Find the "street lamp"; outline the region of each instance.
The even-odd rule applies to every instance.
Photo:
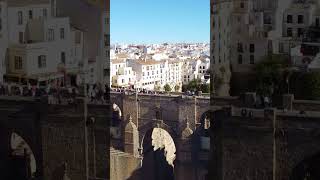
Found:
[[[87,89],[86,85],[85,76],[88,72],[89,71],[83,70],[79,73],[82,75],[83,75],[83,81],[84,95],[83,99],[84,109],[84,126],[85,150],[85,162],[86,176],[86,180],[89,180],[89,166],[88,149],[88,138],[87,121],[87,116],[88,112],[87,105]]]

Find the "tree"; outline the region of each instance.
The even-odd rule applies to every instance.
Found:
[[[155,85],[154,90],[156,91],[160,91],[161,87],[159,85]]]
[[[195,79],[191,81],[186,85],[182,85],[182,90],[183,92],[188,91],[202,91],[204,93],[209,93],[210,91],[210,84],[208,84],[202,83],[200,79]]]
[[[175,85],[175,90],[177,93],[180,89],[180,86],[179,85]]]
[[[210,91],[210,84],[201,84],[200,86],[200,90],[204,93],[209,93]]]
[[[289,60],[286,56],[280,55],[267,55],[262,61],[257,64],[256,65],[254,69],[255,70],[256,80],[256,85],[257,93],[263,95],[273,95],[275,91],[276,92],[279,93],[283,93],[283,85],[285,81],[284,78],[284,73],[287,68],[288,70],[289,64]]]
[[[187,86],[187,90],[191,91],[195,91],[200,90],[200,88],[201,80],[199,79],[193,79],[193,80],[189,82]]]
[[[311,72],[303,75],[301,83],[301,90],[300,88],[301,95],[303,99],[314,100],[319,100],[320,98],[320,73],[318,72]]]
[[[164,90],[167,92],[170,92],[172,90],[170,85],[169,84],[165,84],[164,86]]]

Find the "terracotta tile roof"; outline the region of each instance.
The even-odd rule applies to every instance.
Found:
[[[128,55],[124,53],[118,53],[120,54],[116,54],[116,57],[120,59],[120,58],[123,59],[127,59],[128,57]]]
[[[148,65],[161,64],[161,62],[159,61],[157,61],[149,59],[148,61],[148,59],[146,60],[140,59],[136,61],[138,63],[142,65]]]
[[[121,59],[115,59],[111,60],[112,65],[113,64],[116,64],[125,63],[125,60]]]

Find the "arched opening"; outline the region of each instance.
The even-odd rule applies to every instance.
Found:
[[[20,136],[16,133],[12,132],[10,139],[10,144],[11,152],[10,156],[9,165],[11,172],[9,172],[9,177],[12,179],[27,179],[34,178],[36,175],[36,171],[37,169],[35,157],[33,152],[28,143]]]
[[[111,126],[118,126],[120,124],[122,116],[122,114],[121,110],[118,105],[114,103],[112,107],[112,119]]]
[[[111,138],[116,139],[122,138],[121,137],[121,128],[122,116],[122,112],[118,105],[114,103],[112,107],[112,117],[110,126],[110,130]]]
[[[200,126],[197,128],[196,133],[199,136],[200,140],[200,146],[201,150],[210,150],[210,135],[209,133],[211,124],[211,111],[207,111],[203,113],[200,118]]]
[[[320,179],[320,168],[319,164],[320,160],[320,153],[318,153],[315,155],[305,159],[301,162],[294,168],[293,169],[290,178],[290,180],[316,180]]]
[[[176,157],[175,153],[176,151],[175,143],[169,133],[165,130],[161,128],[154,128],[148,131],[147,131],[143,139],[142,146],[142,152],[143,158],[141,170],[142,174],[142,180],[174,180],[174,161]]]

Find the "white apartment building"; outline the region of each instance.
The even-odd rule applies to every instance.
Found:
[[[39,0],[35,0],[26,2],[21,0],[18,0],[14,1],[8,1],[8,18],[10,19],[10,23],[8,24],[9,32],[9,38],[10,44],[15,44],[22,43],[26,42],[25,33],[26,27],[29,21],[36,20],[45,20],[49,18],[50,20],[51,16],[51,6],[49,1]]]
[[[277,25],[270,39],[272,39],[273,43],[273,52],[277,54],[281,54],[290,55],[293,65],[300,66],[310,62],[316,55],[316,50],[312,50],[312,53],[305,51],[309,48],[305,46],[318,47],[319,50],[320,45],[320,41],[314,38],[308,39],[307,34],[310,29],[320,27],[319,6],[319,2],[315,1],[305,0],[295,1],[297,0],[293,0],[285,3],[280,3],[277,12]],[[304,51],[304,53],[301,52]]]
[[[0,0],[0,82],[3,82],[3,77],[6,71],[6,60],[8,45],[8,20],[7,5],[6,1]]]
[[[212,11],[211,13],[213,17],[211,27],[215,30],[211,37],[213,43],[211,51],[213,55],[212,60],[213,69],[218,69],[221,67],[213,68],[217,65],[225,63],[231,63],[233,71],[246,71],[250,70],[251,65],[257,62],[268,53],[268,32],[273,29],[274,19],[273,12],[276,6],[275,0],[267,1],[260,0],[256,1],[244,0],[232,0],[228,1],[215,1],[212,5]]]
[[[10,21],[8,28],[9,35],[8,62],[7,76],[10,77],[15,76],[26,79],[32,79],[38,81],[58,80],[62,86],[65,80],[64,76],[65,72],[61,69],[67,64],[71,64],[71,50],[72,48],[69,17],[59,18],[51,17],[50,12],[50,3],[42,1],[32,1],[33,3],[26,3],[23,1],[11,1],[8,5],[8,18]]]
[[[85,81],[82,79],[81,82],[77,82],[77,78],[83,78],[85,77],[77,77],[82,75],[79,74],[79,73],[84,65],[84,59],[83,55],[84,49],[84,33],[85,29],[82,29],[78,27],[71,25],[70,29],[71,43],[71,58],[69,62],[63,66],[66,72],[66,84],[74,85],[76,84],[78,85]]]
[[[114,78],[117,74],[118,75],[119,68],[120,69],[126,67],[126,60],[124,59],[111,59],[110,66],[110,86],[115,86],[115,84],[113,82],[113,76]]]
[[[208,70],[210,66],[210,60],[208,59],[201,60],[199,59],[188,59],[183,62],[182,78],[182,82],[183,84],[187,84],[191,81],[196,79],[205,80],[204,76],[206,75]]]
[[[43,75],[47,76],[48,73],[57,73],[58,77],[63,76],[63,72],[57,72],[59,71],[58,67],[62,65],[68,64],[71,59],[71,48],[70,33],[69,18],[60,18],[58,19],[53,19],[46,21],[33,20],[28,23],[28,27],[26,28],[25,39],[24,43],[18,44],[14,44],[10,45],[9,50],[9,73],[24,75],[29,76],[36,76],[35,80],[39,80],[39,78]]]
[[[313,20],[313,15],[316,9],[316,4],[307,2],[298,2],[292,1],[291,3],[283,5],[278,11],[282,15],[280,20],[276,27],[276,31],[278,35],[277,37],[276,34],[272,37],[273,43],[273,52],[277,54],[290,54],[291,48],[296,47],[294,46],[300,45],[304,37],[304,33],[307,28],[312,24]]]
[[[179,60],[169,60],[168,63],[167,69],[165,69],[165,71],[167,75],[168,79],[166,79],[166,83],[164,84],[169,84],[171,87],[171,89],[176,90],[176,86],[179,87],[178,90],[181,91],[182,85],[182,70],[183,62]]]
[[[268,39],[269,32],[274,28],[275,22],[274,16],[277,5],[277,0],[267,0],[269,1],[261,0],[216,0],[211,3],[211,27],[214,31],[211,35],[211,61],[211,69],[213,72],[214,76],[219,76],[223,79],[223,83],[220,89],[215,92],[219,95],[229,95],[229,84],[231,75],[230,71],[237,73],[247,72],[252,70],[253,65],[260,61],[265,56],[272,51],[272,43]],[[229,69],[229,64],[231,64],[231,69]],[[221,69],[225,69],[222,74]]]
[[[112,76],[112,85],[118,87],[134,87],[134,86],[136,83],[136,74],[132,69],[132,67],[120,67],[118,70],[116,75]]]
[[[133,60],[129,59],[127,62],[129,67],[132,67],[132,70],[136,72],[136,84],[135,88],[142,89],[154,90],[157,86],[161,86],[161,74],[163,74],[165,66],[159,61],[142,59],[138,60]]]
[[[89,70],[86,78],[91,79],[90,82],[95,83],[100,83],[104,84],[109,82],[109,78],[103,75],[108,75],[108,63],[109,59],[105,57],[110,56],[107,52],[109,49],[109,38],[110,32],[107,25],[106,25],[109,21],[107,15],[109,12],[106,1],[102,0],[98,1],[93,1],[67,0],[50,0],[54,6],[53,8],[57,17],[70,17],[70,20],[74,26],[79,27],[86,30],[83,35],[84,43],[84,48],[83,57],[86,62],[82,63],[87,65],[91,67],[84,67],[85,71]],[[93,75],[91,71],[92,67],[94,70]]]

